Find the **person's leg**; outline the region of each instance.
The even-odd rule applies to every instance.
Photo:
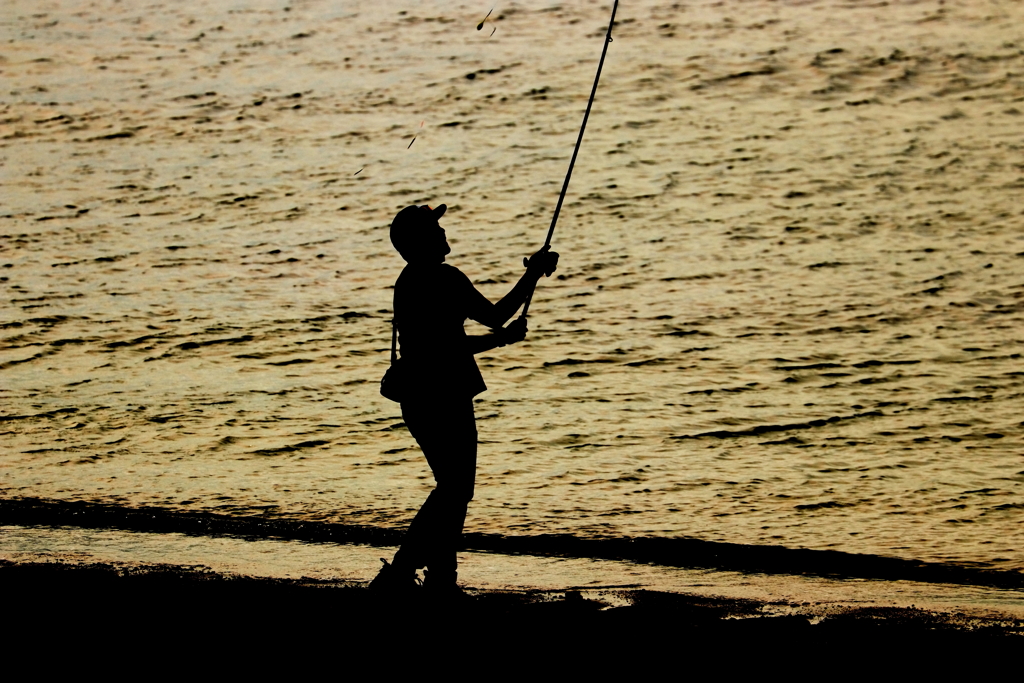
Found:
[[[453,405],[448,413],[449,425],[445,449],[426,456],[438,485],[433,493],[438,502],[430,549],[426,557],[432,583],[444,578],[454,584],[457,566],[457,554],[461,547],[463,530],[468,506],[474,495],[477,454],[477,434],[472,399],[466,399]]]
[[[407,571],[429,566],[436,576],[450,573],[453,581],[468,503],[473,498],[476,466],[477,434],[472,399],[403,405],[403,417],[430,465],[436,485],[412,522],[395,557],[395,566]]]

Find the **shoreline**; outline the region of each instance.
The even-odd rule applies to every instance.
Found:
[[[913,559],[781,546],[755,546],[687,538],[650,537],[624,538],[580,538],[569,535],[514,536],[469,532],[464,535],[463,550],[480,553],[619,561],[668,567],[769,574],[814,576],[829,579],[858,579],[951,584],[1012,590],[1024,590],[1024,572],[928,562]],[[0,525],[31,527],[70,527],[160,534],[177,533],[191,536],[236,538],[248,540],[273,539],[319,544],[362,545],[385,549],[400,544],[402,529],[265,517],[237,516],[204,512],[186,512],[157,507],[128,507],[84,502],[27,498],[0,499]]]

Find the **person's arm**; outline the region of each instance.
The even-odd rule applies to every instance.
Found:
[[[525,337],[527,327],[526,318],[518,318],[504,328],[497,328],[491,334],[483,335],[474,335],[468,336],[469,349],[473,355],[522,341]]]
[[[551,275],[557,267],[558,254],[551,251],[549,246],[544,246],[528,260],[527,270],[512,289],[498,303],[493,304],[484,297],[480,295],[470,315],[472,319],[496,330],[501,329],[508,320],[516,313],[533,291],[541,275]],[[503,344],[495,344],[492,348]],[[523,332],[525,335],[525,322]]]

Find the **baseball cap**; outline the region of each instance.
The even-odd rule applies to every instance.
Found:
[[[414,238],[415,232],[421,228],[436,223],[445,213],[448,207],[444,204],[440,204],[435,208],[425,205],[410,205],[400,210],[393,220],[390,229],[390,237],[393,245],[401,253],[404,249]]]

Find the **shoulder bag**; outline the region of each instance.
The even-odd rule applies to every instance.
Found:
[[[408,398],[409,390],[409,385],[407,369],[397,354],[397,328],[394,318],[392,324],[391,364],[381,381],[380,391],[381,395],[390,400],[400,403]]]

